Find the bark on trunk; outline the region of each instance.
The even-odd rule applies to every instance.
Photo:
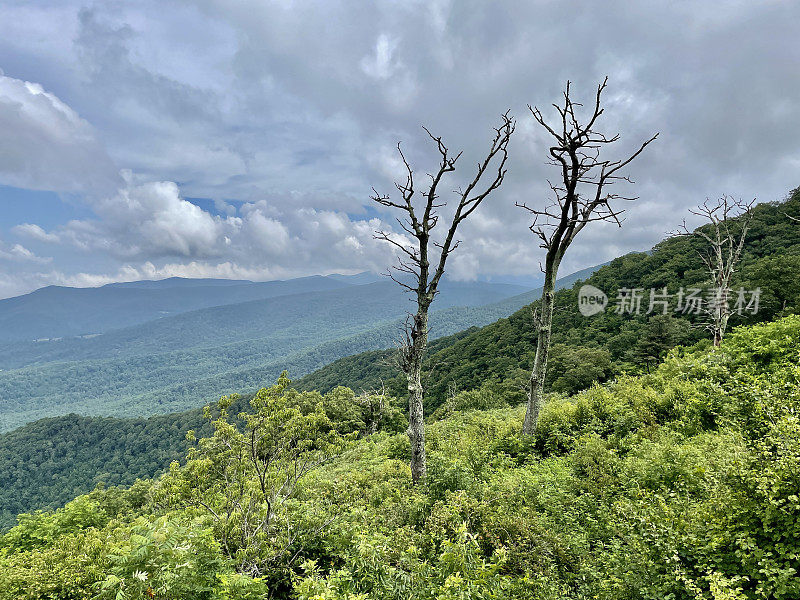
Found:
[[[422,361],[427,343],[428,328],[427,326],[428,316],[426,311],[416,315],[412,344],[409,349],[407,378],[409,397],[409,425],[407,433],[410,441],[411,453],[410,464],[412,479],[415,484],[425,477],[426,471],[425,437],[423,403],[423,388],[421,379]]]
[[[729,318],[728,312],[724,310],[720,310],[717,314],[714,315],[713,338],[713,344],[715,347],[719,347],[726,331]]]
[[[555,282],[558,265],[556,262],[546,274],[543,288],[537,334],[537,347],[532,371],[529,379],[528,400],[527,408],[522,431],[524,435],[532,435],[535,431],[543,402],[544,388],[551,337]]]
[[[423,408],[423,391],[421,381],[421,365],[416,365],[408,375],[409,405],[409,427],[407,432],[410,441],[411,453],[410,465],[413,483],[417,483],[426,476],[425,438]]]

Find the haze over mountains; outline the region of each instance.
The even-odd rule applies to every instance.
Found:
[[[144,416],[197,407],[226,393],[249,391],[270,382],[285,368],[296,378],[346,355],[394,345],[409,305],[408,297],[391,281],[376,275],[365,273],[352,276],[321,276],[261,283],[242,281],[176,279],[115,284],[93,289],[47,288],[0,303],[0,418],[0,430],[7,430],[39,418],[75,412],[90,415]],[[438,309],[432,316],[432,337],[442,337],[507,316],[533,300],[540,292],[511,284],[476,282],[446,282],[437,301]],[[562,286],[592,272],[593,268],[562,279]]]
[[[25,340],[83,335],[100,333],[198,309],[292,294],[338,289],[349,285],[379,281],[379,276],[367,273],[353,276],[314,276],[282,281],[256,282],[241,280],[172,278],[154,281],[149,280],[109,284],[98,288],[80,288],[49,286],[22,296],[0,300],[0,341]]]
[[[400,322],[397,318],[348,336],[321,341],[328,328],[311,332],[314,338],[305,349],[287,349],[284,331],[274,331],[272,336],[229,344],[113,359],[61,361],[40,364],[0,374],[4,393],[13,397],[0,405],[0,416],[22,422],[35,418],[37,410],[53,415],[0,435],[0,528],[13,524],[16,513],[46,506],[57,506],[102,481],[108,485],[132,483],[136,478],[153,476],[185,453],[185,430],[194,428],[200,436],[210,433],[199,407],[223,392],[250,392],[275,380],[282,369],[288,367],[295,389],[331,392],[342,384],[356,391],[382,389],[403,403],[403,376],[388,362]],[[698,239],[672,238],[645,253],[625,255],[598,269],[592,268],[561,279],[558,292],[550,386],[562,392],[577,390],[650,361],[650,346],[662,353],[674,344],[690,344],[706,336],[703,328],[691,328],[677,315],[665,331],[647,315],[625,318],[611,310],[588,320],[577,313],[575,280],[580,279],[607,291],[626,287],[701,286],[705,276],[697,257]],[[519,378],[529,374],[518,366],[530,363],[535,346],[531,323],[531,306],[541,292],[533,290],[489,304],[446,308],[433,314],[433,340],[427,362],[427,409],[434,420],[451,410],[452,389],[460,390],[477,404],[520,400]],[[743,262],[736,275],[743,286],[762,288],[761,312],[748,318],[754,323],[797,311],[800,299],[796,277],[800,263],[800,228],[786,216],[800,217],[800,193],[791,202],[757,207]],[[245,307],[260,307],[260,302],[198,310],[153,322],[165,326],[164,331],[150,330],[152,323],[110,332],[89,340],[64,340],[58,343],[8,344],[3,361],[22,360],[15,348],[53,348],[100,355],[129,337],[131,354],[170,343],[172,321],[191,322],[191,335],[201,336],[206,315],[229,312],[243,321],[239,331],[259,331]],[[402,292],[383,281],[347,287],[358,299],[367,290],[383,289],[389,302],[403,302]],[[346,288],[315,293],[318,297],[305,303],[308,319],[318,318],[309,309],[346,294]],[[448,294],[478,294],[485,299],[492,288],[457,285]],[[62,414],[71,411],[89,415],[108,414],[129,415],[135,418],[109,418]],[[308,293],[282,297],[284,305],[298,304]],[[353,306],[353,318],[361,318],[365,304],[359,299]],[[153,282],[137,282],[124,287],[151,287]],[[274,308],[281,296],[263,301]],[[173,284],[191,287],[195,282],[180,280]],[[141,415],[189,409],[145,418]],[[243,398],[231,413],[247,406]],[[468,323],[487,326],[464,330]]]

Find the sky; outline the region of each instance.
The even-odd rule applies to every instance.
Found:
[[[391,246],[372,238],[378,228],[402,235],[390,211],[369,201],[372,191],[395,193],[392,182],[403,174],[395,145],[400,142],[418,177],[435,168],[436,156],[422,125],[464,153],[445,190],[450,191],[471,176],[505,110],[517,118],[505,182],[461,228],[461,245],[448,262],[450,279],[536,282],[543,253],[529,229],[529,217],[515,202],[544,207],[549,201],[547,179],[559,175],[546,163],[548,140],[527,109],[529,104],[547,110],[571,79],[574,99],[591,102],[597,83],[609,76],[600,130],[622,135],[610,157],[622,156],[657,131],[660,137],[627,170],[635,183],[619,191],[640,198],[626,207],[624,226],[593,224],[582,233],[561,264],[563,274],[651,247],[689,215],[689,207],[723,194],[762,201],[782,200],[800,181],[800,3],[786,1],[668,2],[380,0],[376,1],[206,0],[99,2],[0,0],[0,299],[48,285],[96,286],[111,282],[177,276],[267,280],[315,274],[384,271],[394,260]]]

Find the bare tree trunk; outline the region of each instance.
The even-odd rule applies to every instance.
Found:
[[[390,269],[389,276],[404,289],[415,295],[417,308],[412,323],[407,322],[400,350],[400,366],[406,375],[409,398],[409,425],[408,432],[411,448],[410,465],[414,484],[425,477],[426,469],[422,371],[422,364],[427,346],[429,309],[439,289],[439,284],[444,274],[447,258],[461,243],[456,237],[458,226],[476,210],[487,196],[501,186],[506,173],[507,147],[515,126],[513,119],[505,112],[484,159],[478,163],[476,174],[464,189],[453,190],[458,201],[443,240],[432,239],[432,231],[440,220],[435,209],[445,206],[445,202],[438,200],[438,186],[446,174],[455,170],[460,153],[452,157],[440,138],[426,131],[435,144],[441,158],[437,172],[429,175],[430,184],[421,195],[424,200],[420,206],[415,206],[415,192],[413,172],[398,143],[398,151],[407,173],[406,182],[394,184],[402,197],[396,201],[376,191],[372,199],[380,205],[395,209],[405,214],[405,219],[398,219],[399,226],[415,241],[405,239],[403,235],[377,231],[375,237],[391,244],[400,252],[398,265],[393,268],[401,275],[395,278]],[[432,248],[439,248],[438,260],[430,255],[436,252]]]
[[[610,160],[601,157],[603,148],[617,141],[620,135],[607,136],[594,128],[602,113],[601,96],[607,82],[607,78],[597,88],[593,111],[583,125],[575,109],[581,106],[570,99],[570,82],[566,86],[563,106],[554,105],[560,118],[554,125],[549,124],[538,108],[529,107],[534,118],[551,136],[552,144],[549,150],[550,164],[557,167],[560,173],[560,182],[548,182],[554,195],[550,205],[542,209],[530,207],[523,203],[516,204],[535,215],[530,230],[541,240],[540,247],[547,251],[544,271],[545,279],[537,323],[537,349],[529,383],[527,409],[522,430],[523,436],[535,433],[542,405],[551,335],[555,284],[560,263],[567,250],[581,230],[591,222],[600,221],[614,222],[621,226],[620,215],[624,212],[611,206],[612,201],[636,199],[607,191],[618,180],[630,182],[629,178],[618,173],[638,156],[658,135],[651,137],[626,159]]]
[[[717,299],[717,305],[711,310],[711,319],[710,328],[712,332],[713,345],[716,347],[720,346],[725,333],[727,329],[727,325],[730,315],[730,308],[728,304],[729,298],[729,288],[730,282],[728,278],[717,282],[717,289],[716,293],[720,295]]]
[[[708,317],[706,327],[711,333],[714,346],[719,347],[726,331],[731,312],[729,304],[730,288],[732,277],[741,258],[746,238],[753,215],[752,210],[755,200],[747,203],[725,195],[715,202],[708,200],[690,212],[707,220],[708,224],[691,232],[684,221],[682,227],[674,234],[680,236],[696,236],[705,240],[709,245],[707,251],[699,253],[712,282],[716,287],[713,305],[705,310]],[[738,226],[738,231],[734,231],[733,226]],[[735,211],[741,214],[734,215]]]
[[[415,327],[419,333],[408,352],[407,379],[409,398],[409,426],[407,432],[410,443],[410,465],[413,483],[417,483],[426,476],[425,436],[423,401],[422,368],[422,362],[427,344],[428,318],[427,310],[415,316]]]
[[[536,321],[535,325],[537,330],[537,345],[534,364],[529,381],[527,410],[523,424],[523,434],[533,434],[537,423],[543,402],[544,392],[544,384],[546,376],[552,329],[552,319],[554,306],[555,282],[558,267],[557,263],[548,271],[543,288],[540,310],[535,317]]]

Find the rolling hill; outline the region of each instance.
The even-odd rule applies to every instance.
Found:
[[[95,334],[143,323],[151,320],[204,308],[288,295],[329,290],[376,281],[380,278],[368,273],[355,276],[314,276],[282,281],[259,282],[212,279],[192,279],[172,278],[155,281],[141,281],[110,284],[97,288],[77,288],[49,286],[22,296],[0,300],[0,341],[28,341]]]
[[[158,473],[184,451],[184,430],[202,426],[200,409],[145,418],[112,418],[69,415],[42,419],[0,436],[0,520],[6,526],[17,511],[61,504],[73,495],[91,489],[96,483],[123,484]],[[453,307],[436,312],[432,322],[435,336],[426,366],[431,419],[441,416],[436,407],[450,408],[447,388],[462,390],[461,398],[484,404],[522,400],[517,384],[532,351],[529,303],[538,297],[537,289],[490,305],[467,309]],[[604,290],[634,284],[646,287],[703,281],[703,272],[696,268],[693,239],[667,239],[650,252],[623,256],[595,271],[591,269],[560,280],[554,351],[549,388],[568,382],[567,392],[581,388],[618,371],[598,372],[592,360],[605,352],[617,367],[629,360],[639,341],[649,339],[651,322],[646,318],[624,320],[610,312],[587,321],[576,313],[575,291],[568,286],[578,279],[586,279]],[[294,383],[297,389],[327,392],[340,385],[369,390],[385,386],[388,392],[403,395],[402,381],[387,360],[390,349],[358,353],[366,347],[387,348],[395,337],[399,323],[395,320],[352,336],[322,344],[273,362],[220,374],[209,373],[206,379],[176,383],[172,388],[140,397],[151,406],[161,400],[163,409],[198,406],[214,386],[240,392],[271,383],[284,367],[294,374],[327,365]],[[764,286],[764,311],[749,321],[766,321],[800,310],[800,229],[785,214],[800,215],[800,192],[787,203],[759,205],[748,248],[739,276],[743,284]],[[491,319],[491,324],[462,331],[455,328],[466,313],[472,319]],[[693,329],[681,340],[687,343],[704,336],[703,330]],[[134,397],[118,392],[103,397],[104,403]],[[509,318],[493,318],[495,312],[515,312]],[[146,377],[149,366],[133,375]],[[57,372],[54,380],[41,385],[58,385]],[[112,406],[123,413],[126,406]],[[332,362],[332,357],[350,355]]]
[[[372,283],[340,286],[334,289],[281,296],[190,311],[95,336],[36,342],[17,342],[0,345],[0,422],[0,429],[5,430],[39,418],[72,412],[124,416],[144,416],[195,407],[224,393],[257,388],[287,367],[300,376],[345,355],[391,344],[410,302],[392,282],[384,280]],[[446,282],[439,299],[438,336],[489,322],[512,312],[526,300],[518,294],[522,287],[506,284]],[[237,286],[217,286],[219,290]]]
[[[645,370],[662,357],[668,348],[680,344],[691,344],[705,337],[705,330],[694,315],[677,314],[653,321],[649,315],[621,315],[609,310],[587,319],[577,311],[577,289],[564,288],[556,294],[556,309],[553,325],[553,350],[548,383],[561,391],[573,392],[597,379],[621,372]],[[516,386],[524,385],[535,351],[535,338],[531,309],[524,308],[483,328],[461,336],[450,344],[433,346],[426,359],[426,408],[431,411],[441,405],[452,390],[474,390],[487,380],[514,381]],[[761,289],[761,301],[758,315],[733,316],[732,325],[765,321],[800,311],[800,226],[786,215],[800,216],[800,190],[796,190],[786,202],[761,204],[756,207],[742,262],[735,276],[734,288]],[[622,288],[660,289],[666,286],[675,293],[679,287],[704,286],[708,283],[698,253],[704,243],[697,238],[667,238],[648,253],[635,253],[618,258],[587,277],[585,281],[610,294]],[[404,394],[405,385],[402,377],[390,365],[391,350],[377,350],[358,355],[345,357],[294,382],[298,389],[326,391],[337,385],[345,385],[355,390],[370,389],[383,385],[393,394]]]

